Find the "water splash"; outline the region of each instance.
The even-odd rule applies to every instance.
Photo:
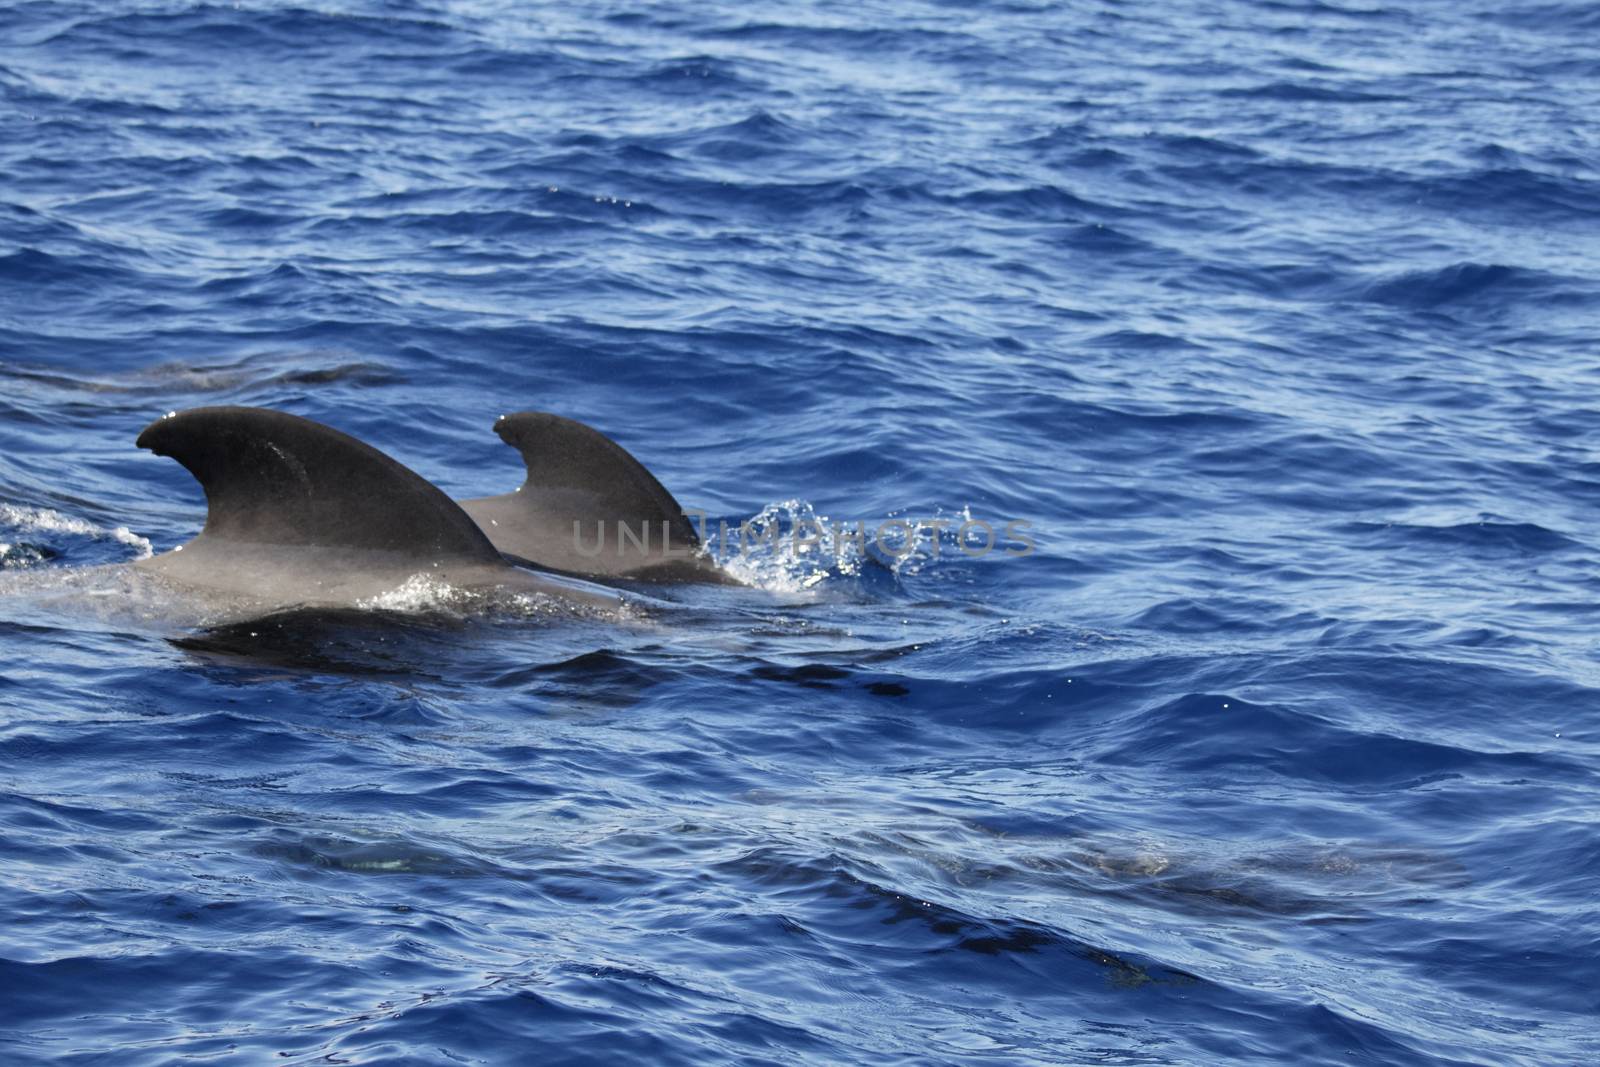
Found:
[[[555,593],[534,592],[502,586],[483,588],[461,588],[430,574],[418,572],[394,588],[356,601],[357,610],[416,615],[491,615],[504,618],[523,619],[588,616],[615,621],[635,620],[643,617],[636,605],[623,599],[610,608],[588,606]]]
[[[850,535],[855,527],[833,522],[828,516],[819,514],[810,502],[794,499],[767,504],[762,510],[736,526],[725,524],[717,531],[707,531],[707,549],[726,573],[744,583],[770,592],[794,595],[806,594],[831,579],[857,577],[867,557],[864,544]]]
[[[707,532],[707,552],[732,576],[749,585],[780,594],[805,594],[841,580],[858,581],[875,571],[886,571],[896,580],[920,574],[944,561],[995,549],[993,542],[986,548],[962,530],[974,520],[969,506],[954,512],[937,507],[924,517],[896,511],[880,520],[841,520],[820,513],[807,501],[793,499],[769,504],[739,525],[727,524]]]
[[[132,548],[134,561],[149,558],[154,554],[150,540],[132,532],[126,526],[102,527],[80,518],[65,515],[53,509],[0,503],[0,525],[22,534],[65,535],[101,540],[111,540]],[[51,557],[53,553],[36,545],[19,542],[0,543],[0,565],[9,568],[28,567]]]

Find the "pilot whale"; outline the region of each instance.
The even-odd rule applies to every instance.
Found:
[[[522,487],[501,496],[456,502],[398,461],[357,439],[313,420],[268,409],[229,406],[192,409],[158,418],[139,434],[137,446],[174,459],[192,473],[206,494],[207,516],[201,533],[184,545],[131,566],[180,585],[277,606],[336,607],[362,603],[420,577],[466,592],[488,588],[556,596],[583,606],[614,608],[622,603],[618,593],[573,579],[732,582],[701,554],[693,525],[663,486],[619,444],[577,421],[535,411],[501,417],[494,428],[521,453],[528,472]]]
[[[493,426],[499,437],[521,454],[527,473],[522,485],[507,494],[458,502],[499,551],[507,556],[542,568],[601,581],[620,579],[635,582],[742,584],[719,569],[703,551],[695,526],[665,487],[635,458],[609,437],[578,421],[549,413],[527,411],[501,416]]]
[[[170,414],[148,425],[138,437],[138,446],[176,460],[193,474],[206,494],[207,514],[202,532],[186,544],[130,566],[179,585],[276,607],[345,607],[390,591],[419,576],[464,591],[492,588],[560,597],[584,606],[618,607],[622,600],[615,592],[528,571],[508,561],[466,513],[441,490],[377,449],[328,426],[287,413],[249,407],[206,407]]]

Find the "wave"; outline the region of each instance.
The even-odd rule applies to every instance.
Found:
[[[1358,292],[1360,300],[1397,307],[1428,310],[1444,307],[1467,307],[1477,315],[1527,305],[1588,307],[1600,300],[1600,291],[1571,279],[1558,277],[1539,271],[1503,265],[1463,262],[1432,270],[1413,271],[1370,283]]]
[[[28,566],[54,558],[67,549],[62,543],[73,539],[110,540],[132,549],[132,559],[146,559],[154,553],[150,540],[132,532],[125,526],[100,526],[80,518],[63,514],[52,509],[10,504],[0,504],[0,526],[10,538],[31,535],[43,535],[51,544],[43,546],[20,543],[0,543],[0,566],[9,569]]]

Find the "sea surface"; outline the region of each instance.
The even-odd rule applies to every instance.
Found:
[[[98,1064],[1595,1064],[1600,1058],[1600,19],[1593,3],[1468,0],[655,2],[24,0],[0,11],[0,1062]],[[323,421],[377,446],[459,498],[511,490],[522,466],[490,429],[505,411],[551,410],[611,434],[709,524],[772,534],[716,546],[739,586],[629,587],[627,611],[590,613],[414,583],[351,611],[239,620],[202,599],[153,597],[123,565],[194,537],[206,502],[184,469],[133,444],[165,412],[218,403],[268,406]]]

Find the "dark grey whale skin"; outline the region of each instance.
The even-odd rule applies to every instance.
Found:
[[[178,549],[132,564],[137,568],[207,592],[277,606],[343,607],[392,590],[419,574],[464,591],[492,587],[557,596],[591,606],[616,607],[621,600],[614,594],[512,566],[459,505],[430,483],[372,446],[315,421],[266,409],[227,406],[199,408],[168,415],[146,426],[136,444],[177,461],[193,474],[205,492],[209,512],[202,533]]]
[[[502,416],[493,427],[502,439],[521,453],[526,469],[525,483],[508,494],[460,501],[461,506],[500,552],[537,566],[590,579],[669,583],[740,584],[699,553],[701,540],[678,502],[642,464],[609,437],[578,421],[553,414],[529,411]]]

